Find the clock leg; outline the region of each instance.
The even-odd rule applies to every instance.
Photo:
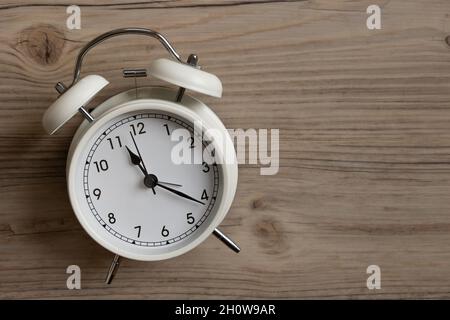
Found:
[[[80,106],[79,111],[83,116],[89,123],[93,122],[95,120],[93,116],[83,107],[81,107]]]
[[[237,253],[241,252],[240,251],[240,247],[233,241],[227,236],[223,233],[217,228],[213,231],[213,234],[232,250]]]
[[[106,284],[110,284],[112,281],[119,266],[121,257],[119,255],[115,255],[109,268],[105,281]]]

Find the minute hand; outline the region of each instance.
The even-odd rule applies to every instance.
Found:
[[[201,204],[204,205],[204,203],[182,192],[173,189],[163,185],[159,183],[157,183],[157,187],[158,186],[171,192],[177,195],[190,200]]]

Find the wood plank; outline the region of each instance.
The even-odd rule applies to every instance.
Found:
[[[120,1],[78,1],[82,6],[82,30],[70,31],[65,28],[65,5],[44,1],[19,0],[0,2],[0,170],[0,298],[285,298],[450,298],[450,197],[450,92],[449,88],[450,68],[450,2],[443,0],[384,1],[382,7],[382,30],[372,31],[366,29],[366,8],[372,1]],[[259,165],[241,165],[237,197],[222,227],[242,246],[242,252],[236,256],[213,237],[193,251],[174,260],[151,263],[125,261],[116,280],[109,287],[102,283],[112,256],[87,236],[78,223],[71,209],[65,187],[65,157],[71,138],[81,118],[74,119],[56,136],[46,137],[40,123],[43,112],[56,97],[52,86],[58,81],[70,82],[76,54],[83,44],[102,32],[125,26],[150,27],[163,32],[184,56],[196,51],[205,69],[218,75],[223,80],[224,96],[221,100],[195,95],[211,106],[229,128],[280,128],[280,172],[273,176],[260,176]],[[166,55],[155,41],[132,36],[125,41],[118,38],[106,42],[87,58],[83,74],[100,73],[112,82],[98,100],[133,87],[133,82],[121,78],[122,67],[147,67],[149,60]],[[67,290],[65,269],[71,263],[82,267],[82,290]],[[372,264],[380,265],[382,272],[382,290],[366,289],[366,267]],[[148,78],[139,84],[161,84]]]

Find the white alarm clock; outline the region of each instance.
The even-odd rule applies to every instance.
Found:
[[[43,117],[43,125],[48,134],[53,134],[79,111],[86,119],[77,130],[70,147],[67,160],[67,177],[68,191],[72,207],[81,225],[96,242],[116,255],[107,276],[107,283],[111,280],[121,257],[146,261],[152,261],[172,258],[193,249],[213,233],[235,251],[239,251],[237,245],[217,229],[229,210],[235,195],[238,176],[237,162],[233,143],[224,125],[211,109],[199,100],[184,94],[185,88],[214,97],[221,97],[222,85],[218,77],[197,68],[197,56],[191,55],[185,64],[169,42],[160,34],[152,30],[140,28],[126,28],[110,31],[92,40],[79,52],[72,84],[67,88],[60,82],[55,87],[62,95],[48,108]],[[147,87],[136,88],[116,95],[108,99],[89,112],[84,108],[109,82],[99,75],[89,75],[80,79],[82,61],[89,50],[99,43],[111,37],[124,34],[138,34],[150,36],[159,40],[172,55],[172,59],[157,59],[150,64],[148,71],[150,75],[177,86],[179,88]],[[211,154],[209,161],[181,163],[173,160],[175,147],[184,150],[192,150],[192,154]],[[124,70],[124,77],[146,76],[147,70]],[[186,139],[174,139],[173,132],[188,132]],[[212,131],[221,133],[222,139],[217,140],[207,134]],[[202,126],[200,132],[194,128],[199,122]]]

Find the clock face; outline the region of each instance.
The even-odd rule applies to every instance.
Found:
[[[185,245],[205,229],[212,217],[217,203],[220,199],[220,173],[217,165],[201,161],[196,163],[180,164],[173,161],[175,147],[195,153],[212,147],[199,138],[195,140],[192,123],[178,116],[161,112],[135,111],[112,119],[102,126],[89,140],[80,156],[82,163],[79,167],[75,181],[77,193],[76,197],[82,208],[83,219],[89,225],[89,229],[101,238],[111,242],[116,247],[131,247],[143,254],[147,250],[170,250]],[[188,134],[188,138],[172,141],[172,133],[178,129],[184,129]]]

